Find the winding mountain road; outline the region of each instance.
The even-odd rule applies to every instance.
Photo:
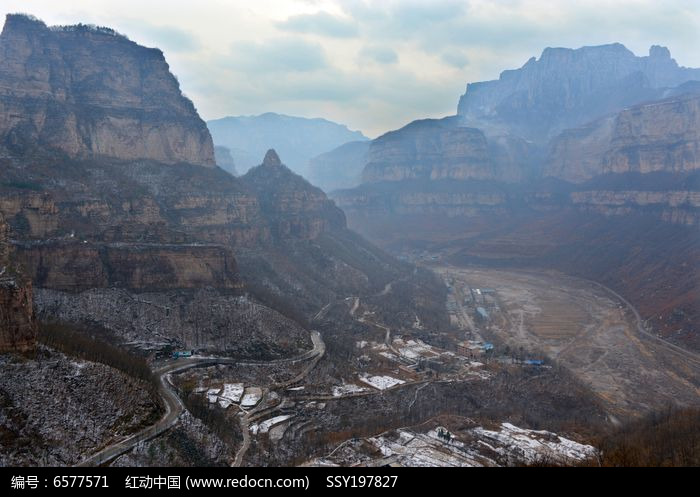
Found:
[[[585,280],[607,292],[621,302],[628,308],[635,318],[638,333],[657,342],[670,351],[674,352],[695,363],[700,364],[700,355],[686,349],[684,349],[646,330],[643,324],[644,322],[638,310],[626,299],[618,293],[610,288],[602,284],[592,280]]]
[[[268,365],[291,364],[313,359],[314,366],[325,352],[325,344],[317,331],[311,331],[311,338],[314,348],[296,357],[267,361],[244,361],[228,358],[218,358],[214,357],[185,359],[165,366],[155,371],[159,381],[159,391],[166,410],[162,418],[154,424],[125,439],[113,444],[86,458],[75,466],[82,467],[100,466],[131,450],[140,443],[156,438],[176,424],[185,407],[177,393],[171,381],[171,375],[182,372],[189,369],[221,364],[226,364],[242,366],[249,365]],[[308,372],[311,368],[307,368],[304,372]]]

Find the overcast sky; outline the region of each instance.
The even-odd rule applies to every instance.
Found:
[[[186,0],[1,0],[0,13],[21,12],[33,14],[49,24],[90,23],[112,27],[139,43],[161,48],[186,93],[205,119],[272,112],[311,117],[324,117],[347,125],[372,137],[417,118],[453,115],[467,82],[495,79],[503,69],[519,67],[547,46],[579,47],[620,41],[639,55],[646,55],[651,44],[667,45],[680,65],[700,67],[700,0],[503,0],[499,1],[469,0]]]

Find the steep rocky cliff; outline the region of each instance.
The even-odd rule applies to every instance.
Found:
[[[27,353],[35,349],[37,337],[37,328],[34,317],[32,291],[32,286],[17,269],[16,265],[12,258],[12,250],[8,238],[8,226],[0,214],[0,353],[13,352]]]
[[[639,173],[643,174],[661,171],[673,174],[684,174],[700,169],[700,90],[690,87],[688,92],[676,96],[631,107],[617,114],[594,122],[583,127],[566,131],[553,140],[543,174],[572,182],[579,183],[603,174]]]
[[[127,160],[150,159],[167,163],[183,162],[205,166],[215,165],[212,140],[203,121],[198,115],[191,101],[184,97],[160,50],[142,47],[110,29],[82,25],[50,27],[32,17],[21,15],[8,15],[0,39],[0,147],[9,155],[29,155],[44,149],[59,151],[71,158],[111,157]]]
[[[635,107],[622,111],[616,119],[610,145],[603,159],[603,173],[649,172],[662,171],[673,173],[684,173],[700,169],[700,92]]]
[[[538,60],[533,57],[520,69],[504,71],[498,80],[469,84],[459,103],[458,114],[466,125],[484,128],[504,129],[523,137],[543,143],[550,137],[568,128],[575,127],[607,114],[619,111],[627,106],[647,100],[662,97],[664,88],[674,87],[691,80],[700,80],[700,69],[680,68],[666,47],[652,46],[647,57],[638,57],[620,44],[576,48],[546,48]]]
[[[479,129],[460,126],[456,118],[445,118],[438,120],[425,120],[415,121],[396,131],[390,132],[372,141],[362,176],[363,183],[411,180],[441,180],[445,179],[464,180],[499,180],[509,182],[519,181],[532,173],[532,159],[537,153],[525,141],[510,135],[494,135],[488,137]]]
[[[368,156],[368,162],[363,172],[363,182],[398,181],[409,179],[438,179],[443,178],[466,179],[481,179],[492,176],[492,170],[486,138],[482,132],[476,129],[455,127],[451,119],[433,120],[416,121],[399,130],[385,134],[372,142]]]
[[[274,150],[268,150],[261,165],[252,169],[242,177],[242,181],[254,191],[259,199],[262,213],[268,219],[274,236],[279,239],[292,238],[307,240],[316,239],[322,232],[345,227],[345,218],[343,213],[326,197],[325,193],[288,169],[282,162]]]
[[[231,250],[220,245],[190,244],[167,244],[115,243],[95,244],[76,241],[53,241],[51,242],[19,243],[17,247],[18,257],[32,272],[31,277],[39,287],[71,291],[80,291],[92,288],[114,287],[137,291],[152,290],[193,289],[207,287],[222,289],[234,289],[242,286],[238,283],[236,262]]]

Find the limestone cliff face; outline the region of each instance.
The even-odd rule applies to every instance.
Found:
[[[637,106],[621,112],[616,119],[610,146],[603,159],[603,173],[639,172],[644,173],[659,171],[682,173],[700,169],[700,93]]]
[[[150,159],[168,163],[184,162],[204,166],[215,166],[213,144],[205,123],[198,115],[191,101],[184,97],[160,50],[142,47],[109,29],[83,26],[48,27],[41,21],[22,15],[8,15],[0,38],[0,146],[10,155],[25,155],[41,150],[61,151],[71,158],[111,157],[125,160]]]
[[[632,107],[612,116],[594,122],[582,128],[566,131],[552,141],[551,150],[543,174],[576,183],[580,183],[603,174],[640,173],[644,174],[661,171],[672,174],[684,174],[700,169],[700,92],[696,91]]]
[[[8,161],[0,158],[0,210],[12,226],[17,239],[37,240],[74,237],[82,240],[113,242],[177,243],[196,240],[238,247],[265,243],[270,237],[267,222],[261,213],[257,197],[238,180],[220,169],[181,164],[167,165],[160,162],[144,161],[125,163],[118,161],[57,161],[27,162],[19,160]]]
[[[386,181],[423,180],[497,180],[512,183],[532,175],[534,161],[537,156],[537,149],[530,143],[513,135],[496,133],[488,136],[478,129],[460,126],[454,117],[437,120],[428,119],[413,122],[401,129],[387,133],[371,142],[362,178],[364,183],[374,183]]]
[[[208,287],[220,289],[233,289],[241,287],[237,275],[237,265],[231,250],[217,245],[193,244],[166,244],[84,243],[77,241],[56,241],[39,243],[20,243],[17,247],[18,257],[39,287],[75,292],[95,288],[117,287],[135,291],[152,290],[192,289]]]
[[[473,191],[476,185],[469,188],[458,185],[450,189],[426,191],[405,188],[392,191],[367,191],[358,189],[334,192],[334,199],[353,221],[350,226],[361,231],[364,226],[356,220],[376,216],[444,216],[448,218],[475,218],[496,214],[513,216],[524,210],[541,212],[554,211],[564,208],[573,208],[579,211],[612,216],[638,215],[642,213],[652,219],[690,226],[700,226],[700,193],[694,190],[665,190],[661,191],[637,190],[605,190],[581,188],[566,192],[544,187],[519,187],[509,191],[490,191],[486,184],[483,191]]]
[[[8,239],[8,226],[0,214],[0,353],[13,352],[27,353],[31,351],[36,347],[37,331],[33,308],[32,285],[18,272],[12,259],[12,252]]]
[[[602,173],[603,158],[609,147],[615,123],[615,117],[611,116],[597,121],[586,126],[565,131],[552,140],[546,164],[543,171],[543,175],[559,178],[569,182],[580,183]]]
[[[33,192],[13,192],[5,191],[0,197],[0,211],[8,219],[12,220],[17,218],[26,233],[33,237],[44,237],[57,230],[59,226],[58,208],[51,195],[45,193]]]
[[[363,182],[399,181],[410,179],[442,179],[446,178],[461,179],[483,179],[493,175],[486,137],[478,130],[470,128],[459,128],[444,120],[426,120],[414,122],[399,130],[388,133],[373,141],[369,149],[368,162],[363,172]]]
[[[588,191],[573,192],[570,197],[573,204],[585,211],[600,213],[607,216],[614,215],[633,215],[645,212],[669,223],[693,226],[700,226],[700,192],[694,191],[637,191],[633,190],[619,191],[592,190]]]
[[[345,228],[345,215],[327,197],[324,192],[310,184],[283,165],[275,151],[269,149],[261,165],[252,169],[242,177],[244,183],[256,193],[260,203],[261,210],[269,223],[273,236],[279,239],[287,239],[292,238],[304,240],[316,239],[324,231]]]
[[[576,127],[605,115],[620,111],[624,107],[663,96],[663,88],[675,87],[691,80],[700,80],[700,69],[680,68],[665,47],[652,46],[647,57],[637,57],[620,43],[575,49],[557,48],[546,48],[539,59],[533,57],[519,69],[504,71],[498,80],[469,84],[459,103],[458,114],[466,125],[484,128],[498,128],[543,143],[565,129]]]
[[[354,215],[361,211],[363,215],[371,216],[377,214],[384,216],[388,215],[443,215],[449,217],[471,217],[488,212],[498,212],[505,213],[507,209],[508,196],[502,192],[448,192],[402,191],[387,195],[376,192],[358,192],[350,190],[336,192],[335,198],[340,208],[346,210]]]

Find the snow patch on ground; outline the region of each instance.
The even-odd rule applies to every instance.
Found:
[[[273,427],[291,418],[293,415],[281,415],[266,420],[258,424],[251,425],[249,429],[254,434],[262,433],[266,433]]]
[[[394,386],[405,383],[405,381],[389,376],[361,376],[359,380],[379,390],[385,390]]]
[[[439,353],[435,351],[433,347],[419,340],[410,339],[406,341],[400,338],[395,338],[392,344],[396,348],[403,357],[413,360],[423,357],[435,357],[439,355]]]
[[[245,389],[245,393],[242,398],[241,403],[242,408],[249,408],[253,407],[258,404],[262,397],[262,392],[261,388],[257,387],[250,387]]]
[[[457,438],[444,428],[436,428],[422,434],[408,429],[402,429],[362,440],[349,440],[340,445],[328,456],[310,461],[309,466],[339,466],[396,464],[407,467],[492,466],[505,466],[531,463],[572,464],[596,456],[596,450],[591,446],[578,443],[550,432],[523,429],[508,423],[502,423],[499,430],[489,430],[479,427],[468,430],[466,437]]]
[[[341,386],[334,386],[332,390],[333,397],[340,397],[345,395],[363,392],[367,390],[367,389],[358,385],[354,384],[345,384],[345,383]]]
[[[223,392],[219,397],[219,405],[225,409],[234,403],[238,404],[240,402],[244,392],[244,387],[242,383],[235,383],[233,384],[224,384],[224,388]]]
[[[221,390],[220,388],[210,388],[207,392],[207,396],[209,403],[216,403],[218,399],[218,396]]]
[[[391,352],[390,352],[383,351],[378,354],[392,361],[397,362],[399,361],[399,356]]]
[[[508,423],[502,423],[500,431],[492,431],[479,428],[473,430],[483,444],[512,461],[519,461],[529,463],[533,463],[542,461],[547,462],[570,463],[584,460],[596,455],[596,449],[591,446],[578,443],[547,431],[540,431],[523,429]]]
[[[476,452],[464,446],[461,442],[453,441],[449,443],[439,438],[435,429],[426,434],[418,434],[400,429],[398,438],[385,436],[375,437],[367,440],[376,447],[389,462],[396,462],[403,466],[418,467],[465,467],[494,465],[493,461],[483,457]]]

